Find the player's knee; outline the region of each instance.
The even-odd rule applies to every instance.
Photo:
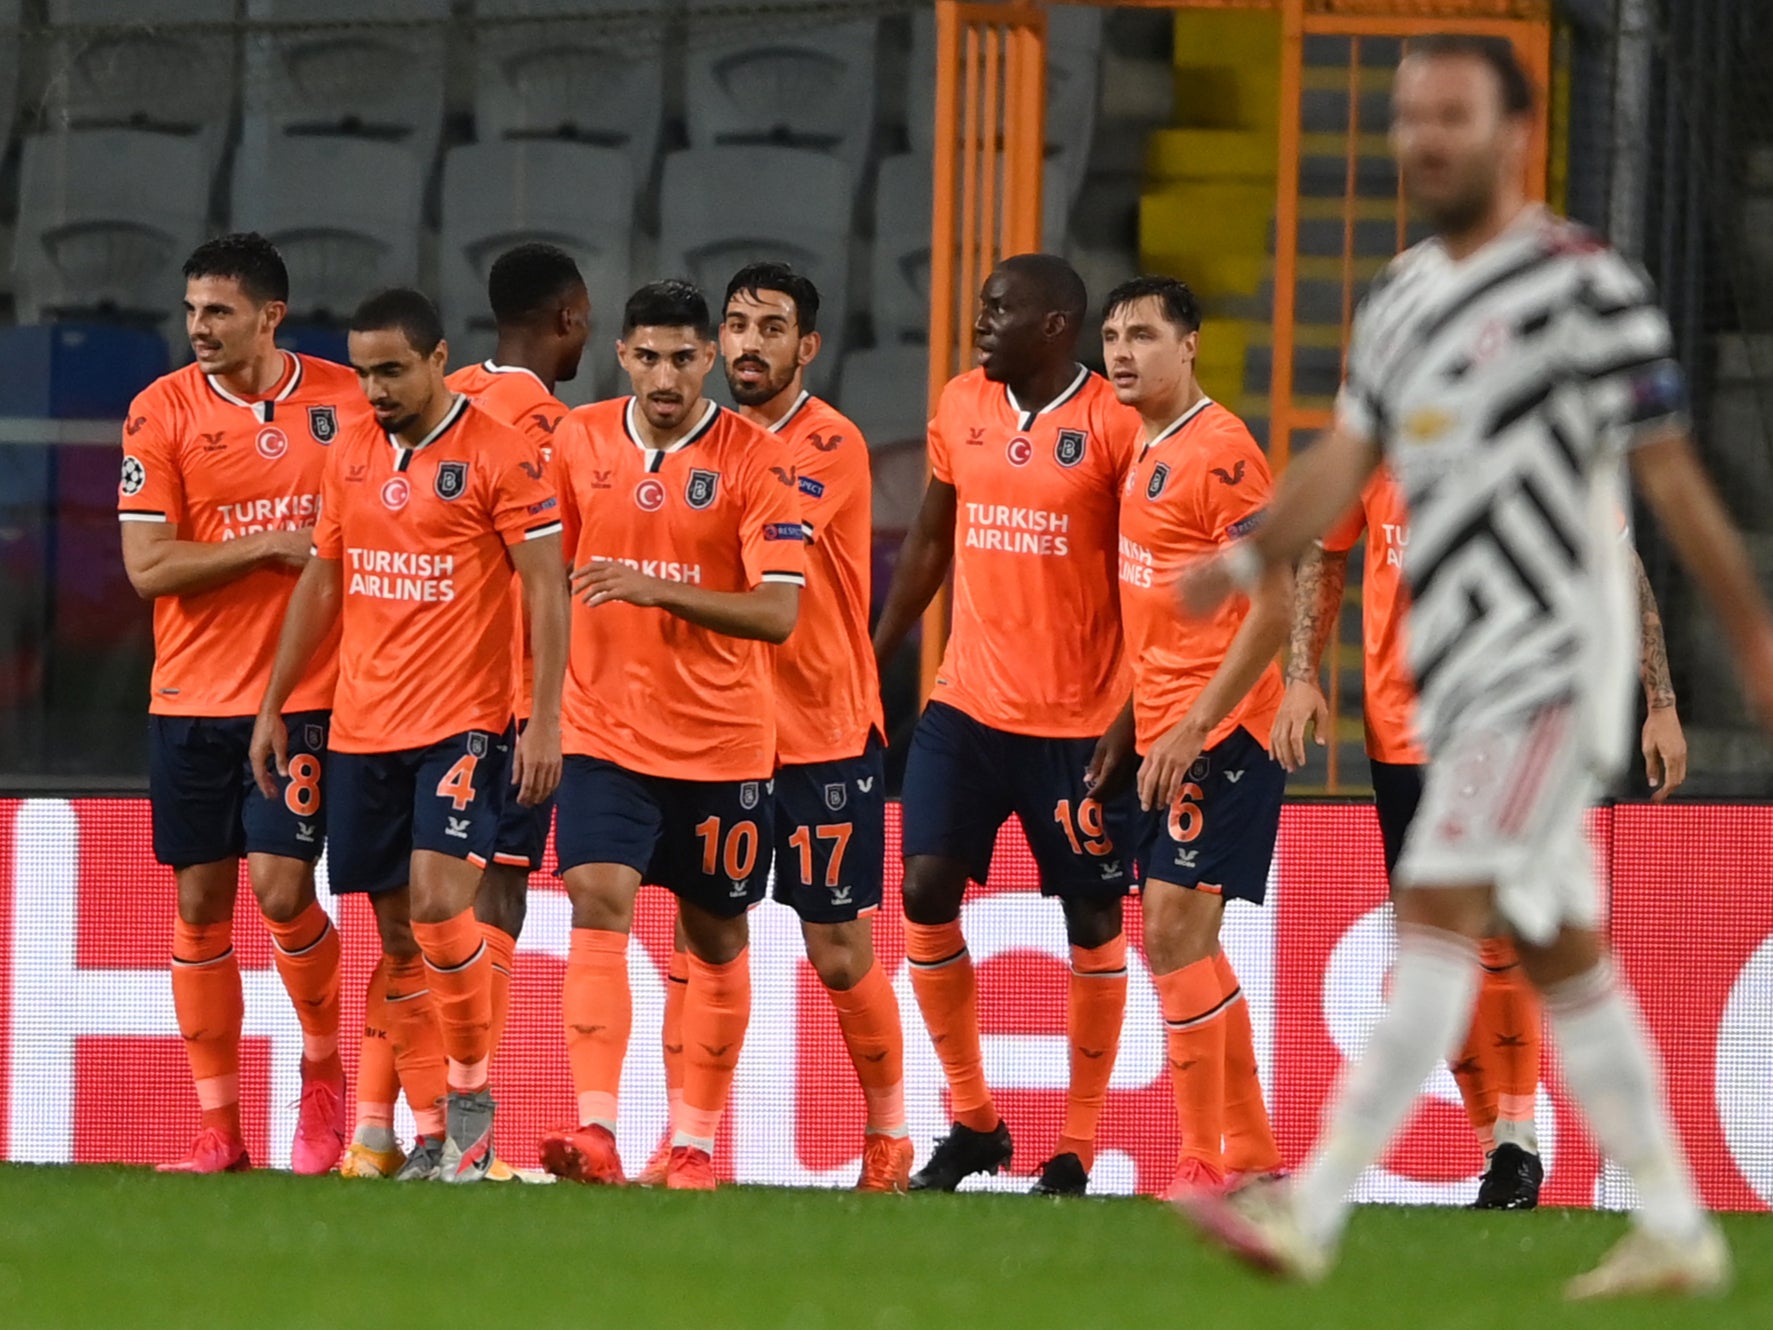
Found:
[[[868,921],[864,919],[838,925],[804,924],[803,931],[809,961],[826,989],[842,992],[854,988],[874,965],[875,960]]]
[[[1478,941],[1490,932],[1495,915],[1494,891],[1488,885],[1411,887],[1394,893],[1399,925],[1431,929]]]
[[[917,856],[907,861],[902,893],[905,915],[912,922],[925,925],[938,925],[952,922],[958,918],[967,880],[965,870],[942,860]]]
[[[1063,905],[1068,941],[1072,946],[1091,949],[1105,945],[1121,933],[1123,928],[1123,910],[1120,899],[1105,901],[1068,901]]]
[[[515,939],[519,936],[526,916],[528,870],[501,865],[489,867],[483,876],[475,904],[475,914],[478,922],[499,929]]]
[[[416,956],[419,950],[411,928],[411,918],[406,910],[394,908],[391,894],[372,897],[372,904],[383,952],[389,957],[402,958]]]
[[[707,965],[725,965],[739,958],[747,949],[749,938],[748,916],[742,914],[734,918],[721,918],[687,905],[682,908],[681,915],[688,952]]]
[[[293,920],[311,905],[315,899],[312,882],[296,875],[281,875],[262,883],[255,880],[254,887],[261,912],[269,921],[283,923]]]
[[[1217,951],[1222,904],[1217,896],[1191,889],[1153,882],[1147,886],[1143,901],[1144,945],[1149,963],[1156,973],[1170,973],[1213,955]]]
[[[179,919],[186,924],[196,926],[219,924],[232,919],[237,888],[238,872],[233,860],[222,864],[205,864],[179,869],[176,874]]]

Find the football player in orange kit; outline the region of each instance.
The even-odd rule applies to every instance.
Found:
[[[1265,457],[1241,420],[1202,391],[1194,371],[1201,316],[1189,287],[1170,277],[1139,277],[1113,290],[1104,302],[1104,363],[1119,400],[1140,410],[1145,438],[1122,499],[1120,522],[1121,606],[1134,676],[1133,699],[1125,718],[1135,724],[1143,826],[1135,844],[1141,868],[1145,947],[1165,1020],[1182,1147],[1173,1190],[1223,1186],[1276,1173],[1282,1165],[1259,1084],[1249,1008],[1218,938],[1227,899],[1263,903],[1279,826],[1286,774],[1264,748],[1284,688],[1275,657],[1285,639],[1291,606],[1291,571],[1279,568],[1256,590],[1203,623],[1185,623],[1170,582],[1184,563],[1241,536],[1257,523],[1273,488]]]
[[[545,463],[551,455],[554,432],[567,409],[554,395],[555,384],[575,378],[590,328],[590,300],[575,260],[557,246],[529,241],[500,254],[488,273],[488,298],[499,336],[491,359],[452,371],[445,385],[530,437]],[[492,958],[492,1054],[496,1057],[506,1022],[517,939],[524,922],[529,875],[539,868],[553,817],[552,797],[532,807],[506,798],[492,857],[484,872],[474,911]],[[357,1072],[356,1129],[339,1171],[349,1177],[391,1177],[405,1160],[392,1128],[398,1081],[387,1031],[366,1023]],[[515,710],[519,730],[528,722],[533,684],[533,660],[522,615],[520,579],[513,577],[513,648],[518,662]],[[488,1179],[504,1181],[526,1177],[496,1158]],[[378,969],[371,987],[386,980]]]
[[[1314,729],[1318,745],[1326,743],[1330,710],[1318,683],[1320,662],[1341,612],[1349,552],[1365,532],[1367,542],[1362,593],[1365,736],[1388,876],[1394,872],[1421,794],[1426,755],[1414,735],[1415,686],[1409,670],[1403,629],[1409,604],[1402,571],[1409,521],[1398,484],[1383,467],[1368,482],[1359,505],[1302,557],[1298,570],[1286,694],[1274,726],[1273,751],[1291,771],[1306,763],[1306,735]],[[1467,1040],[1451,1066],[1470,1120],[1487,1158],[1474,1209],[1534,1209],[1545,1172],[1539,1155],[1535,1110],[1543,1043],[1543,1018],[1538,996],[1525,980],[1513,942],[1501,935],[1484,941],[1479,991]],[[1635,558],[1642,635],[1640,673],[1648,712],[1640,743],[1657,801],[1665,799],[1686,779],[1687,751],[1676,709],[1660,613],[1641,562]]]
[[[572,652],[563,707],[566,761],[559,799],[558,857],[574,915],[562,1010],[578,1108],[573,1124],[543,1138],[542,1161],[556,1175],[587,1183],[622,1182],[615,1133],[619,1087],[632,1019],[627,952],[636,894],[645,880],[677,895],[687,954],[682,1020],[685,1066],[665,1182],[673,1189],[712,1189],[715,1139],[748,1023],[750,1000],[747,910],[760,899],[767,879],[777,745],[771,643],[780,644],[794,628],[805,574],[802,517],[790,452],[783,441],[701,395],[715,353],[706,298],[686,281],[644,286],[626,302],[619,353],[634,395],[577,409],[561,424],[554,466],[573,571]]]
[[[246,755],[252,717],[269,676],[279,622],[308,554],[328,448],[348,422],[368,413],[347,369],[279,349],[273,340],[288,305],[288,275],[276,247],[258,234],[234,234],[202,244],[184,264],[186,327],[196,362],[157,380],[137,397],[128,411],[118,503],[125,569],[139,595],[154,602],[156,656],[150,706],[150,792],[156,860],[175,869],[179,895],[172,954],[172,991],[202,1110],[202,1128],[189,1155],[162,1171],[210,1173],[251,1167],[241,1130],[238,1068],[244,999],[231,931],[241,857],[274,943],[274,958],[303,1029],[302,1094],[291,1159],[298,1174],[329,1172],[343,1148],[345,1078],[338,1051],[340,939],[315,897],[313,866],[324,840],[323,770],[337,664],[336,634],[317,645],[312,664],[287,696],[291,759],[286,776],[262,795],[254,786]]]
[[[559,507],[533,443],[445,386],[446,345],[435,309],[419,292],[396,288],[368,298],[352,318],[349,353],[377,425],[349,432],[336,444],[325,477],[312,559],[292,597],[252,742],[252,761],[264,788],[288,764],[281,706],[320,638],[340,626],[340,673],[330,742],[334,807],[330,861],[333,890],[370,893],[387,960],[407,963],[422,954],[430,992],[403,1004],[417,1014],[382,1019],[436,1022],[447,1059],[444,1136],[422,1135],[398,1176],[466,1183],[485,1177],[492,1163],[493,1100],[487,1086],[491,1017],[490,955],[471,910],[507,796],[532,806],[550,795],[559,777],[558,699],[566,648],[566,596],[561,567]],[[536,655],[533,714],[522,736],[513,733],[510,580],[516,567]],[[408,1083],[415,1111],[432,1105]]]
[[[911,743],[903,789],[907,947],[915,993],[950,1085],[954,1125],[910,1183],[912,1190],[954,1190],[969,1174],[998,1172],[1012,1160],[1012,1140],[985,1079],[975,975],[958,917],[968,880],[985,882],[998,829],[1012,813],[1019,817],[1039,867],[1042,893],[1062,901],[1072,960],[1067,1026],[1072,1056],[1065,1122],[1034,1189],[1038,1194],[1081,1195],[1086,1191],[1096,1132],[1118,1048],[1128,982],[1121,904],[1131,885],[1131,802],[1121,786],[1130,746],[1103,742],[1131,688],[1122,654],[1115,553],[1121,484],[1139,442],[1139,420],[1074,354],[1087,304],[1085,285],[1068,263],[1052,255],[1027,254],[1004,259],[984,283],[975,328],[981,364],[947,384],[928,434],[930,481],[874,635],[877,660],[889,659],[954,568],[952,631],[935,688]]]

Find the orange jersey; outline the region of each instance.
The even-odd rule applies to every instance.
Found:
[[[1401,568],[1408,537],[1408,518],[1400,488],[1388,470],[1380,468],[1368,482],[1359,504],[1324,538],[1323,547],[1328,552],[1347,553],[1366,531],[1367,539],[1362,598],[1364,705],[1367,751],[1376,761],[1420,765],[1427,760],[1414,735],[1416,688],[1408,666],[1405,631],[1410,603]]]
[[[598,560],[622,561],[651,576],[727,592],[746,592],[768,581],[805,586],[804,532],[793,459],[786,442],[709,401],[697,426],[669,450],[650,449],[639,434],[632,397],[575,408],[557,436],[554,477],[560,489],[569,556],[576,567]],[[664,610],[614,602],[592,608],[576,597],[572,606],[572,639],[563,704],[563,739],[566,752],[602,758],[641,774],[700,781],[767,779],[776,765],[774,664],[768,644],[704,629]]]
[[[806,537],[806,588],[801,597],[798,621],[791,637],[775,651],[779,758],[783,764],[808,764],[858,756],[865,750],[870,733],[885,728],[869,625],[872,546],[872,486],[867,445],[858,427],[828,404],[803,392],[792,410],[769,430],[788,445],[795,468]]]
[[[545,464],[551,460],[554,434],[568,408],[546,388],[533,372],[520,367],[502,366],[489,360],[453,371],[445,381],[452,390],[469,397],[486,412],[526,434],[539,451]],[[515,716],[520,723],[528,719],[532,707],[534,667],[521,596],[521,580],[512,575],[513,625],[512,649],[516,676]]]
[[[514,672],[509,640],[512,566],[505,546],[560,532],[559,507],[537,451],[524,435],[459,397],[439,425],[415,448],[401,445],[373,425],[354,431],[335,446],[325,478],[315,545],[318,556],[341,561],[343,634],[330,746],[338,751],[384,753],[421,747],[469,729],[502,731],[513,717]]]
[[[237,398],[193,364],[158,379],[133,400],[125,422],[118,504],[120,520],[171,524],[177,540],[212,543],[273,529],[297,530],[314,525],[330,446],[348,424],[370,420],[370,411],[349,368],[286,352],[285,378],[267,395],[255,400]],[[263,567],[224,585],[192,594],[158,597],[154,607],[155,662],[149,711],[161,715],[226,717],[255,715],[268,683],[284,613],[300,573],[295,567]],[[324,642],[288,702],[290,711],[331,707],[337,671],[337,633]]]
[[[1239,418],[1208,398],[1144,446],[1126,484],[1120,516],[1120,581],[1128,651],[1133,667],[1137,746],[1142,753],[1184,717],[1221,665],[1250,608],[1248,597],[1236,596],[1205,622],[1184,620],[1173,580],[1185,564],[1216,552],[1251,529],[1271,497],[1272,481],[1266,458]],[[1210,733],[1204,746],[1213,747],[1241,726],[1266,747],[1284,689],[1280,668],[1271,663],[1251,690]]]
[[[951,633],[932,696],[1001,731],[1040,737],[1096,737],[1105,731],[1125,703],[1130,680],[1123,658],[1114,563],[1120,485],[1139,444],[1138,414],[1119,404],[1105,379],[1081,367],[1071,387],[1039,412],[1024,412],[1004,384],[991,382],[977,368],[947,383],[927,435],[932,477],[955,487],[957,504]]]

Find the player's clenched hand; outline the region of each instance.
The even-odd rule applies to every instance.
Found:
[[[269,799],[276,799],[280,793],[275,776],[288,776],[288,749],[287,728],[281,715],[276,713],[262,713],[256,718],[249,746],[250,767],[259,789]]]
[[[662,580],[645,574],[623,563],[607,560],[595,560],[573,571],[571,581],[573,593],[592,607],[612,601],[619,601],[642,607],[657,607],[661,602],[660,593],[669,585]]]
[[[1649,784],[1657,792],[1652,796],[1655,802],[1663,802],[1683,783],[1687,775],[1688,757],[1687,744],[1675,708],[1671,706],[1650,708],[1642,731],[1641,742]]]
[[[1175,801],[1192,765],[1203,749],[1206,733],[1186,718],[1170,729],[1153,745],[1140,767],[1138,777],[1138,792],[1142,808],[1148,811],[1168,807]]]
[[[1306,736],[1308,731],[1314,732],[1317,746],[1325,746],[1330,720],[1329,707],[1320,688],[1313,681],[1297,679],[1289,682],[1271,732],[1271,750],[1275,759],[1289,772],[1297,772],[1307,761]]]
[[[277,563],[298,569],[305,567],[311,555],[313,544],[313,527],[305,527],[295,530],[273,530],[262,533],[267,547],[267,558]]]
[[[534,807],[545,801],[557,789],[562,773],[562,757],[560,731],[557,723],[540,723],[533,717],[518,736],[511,780],[518,788],[518,803],[526,807]]]

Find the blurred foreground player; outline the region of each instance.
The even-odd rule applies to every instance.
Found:
[[[1160,999],[1181,1137],[1181,1155],[1172,1189],[1219,1186],[1268,1177],[1282,1168],[1260,1085],[1248,1005],[1219,937],[1227,899],[1263,904],[1280,821],[1286,774],[1264,747],[1284,688],[1275,659],[1290,623],[1291,570],[1279,567],[1204,623],[1186,623],[1171,586],[1176,569],[1248,533],[1258,523],[1273,488],[1265,456],[1240,419],[1205,395],[1194,374],[1202,316],[1189,287],[1171,278],[1141,276],[1106,297],[1102,337],[1105,367],[1118,399],[1139,411],[1145,438],[1122,495],[1120,514],[1120,597],[1134,692],[1120,725],[1135,727],[1141,824],[1133,849],[1140,864],[1145,952]]]
[[[444,1138],[422,1135],[399,1176],[462,1183],[483,1179],[491,1165],[494,1104],[487,1086],[491,1018],[490,955],[471,910],[507,796],[530,807],[548,798],[559,778],[558,700],[565,655],[566,605],[561,566],[558,505],[530,441],[445,386],[446,347],[434,307],[417,291],[396,288],[368,298],[353,316],[348,349],[376,426],[354,430],[332,447],[311,560],[290,602],[269,687],[253,734],[253,763],[264,787],[288,764],[281,704],[321,638],[341,625],[340,674],[330,741],[334,807],[329,864],[334,891],[369,893],[390,967],[423,957],[427,990],[397,992],[414,1015],[382,1014],[384,1022],[435,1020],[448,1061]],[[518,737],[513,730],[510,580],[513,566],[521,577],[535,655],[535,692],[530,726]],[[433,1104],[409,1082],[407,1096],[417,1112]],[[515,760],[516,790],[505,789]]]
[[[1404,621],[1408,600],[1401,573],[1409,526],[1401,494],[1389,471],[1381,467],[1367,483],[1358,506],[1301,557],[1297,578],[1286,696],[1274,723],[1273,750],[1288,770],[1298,770],[1306,761],[1306,734],[1314,728],[1319,746],[1326,742],[1330,710],[1318,683],[1320,661],[1341,611],[1349,551],[1365,532],[1367,544],[1363,585],[1363,706],[1367,747],[1388,877],[1393,874],[1421,794],[1426,759],[1414,735],[1415,690],[1404,648]],[[1481,946],[1482,977],[1470,1030],[1452,1068],[1469,1118],[1486,1156],[1486,1168],[1473,1209],[1534,1209],[1544,1177],[1534,1116],[1542,1051],[1542,1013],[1537,995],[1522,972],[1512,940],[1501,935],[1485,938]],[[1687,756],[1669,673],[1661,618],[1643,566],[1633,555],[1643,644],[1639,670],[1648,709],[1640,744],[1657,801],[1666,799],[1685,779]]]
[[[633,1017],[627,955],[636,895],[644,881],[676,894],[687,951],[683,1000],[683,1094],[675,1109],[665,1184],[672,1189],[712,1189],[715,1140],[749,1019],[748,910],[764,892],[772,840],[772,776],[776,758],[773,668],[767,644],[783,642],[794,628],[804,580],[804,536],[791,456],[782,441],[702,396],[715,351],[706,299],[689,283],[668,280],[643,287],[626,302],[619,353],[633,396],[576,409],[560,428],[554,468],[573,568],[572,651],[564,704],[566,756],[556,846],[574,923],[561,1007],[578,1111],[571,1126],[547,1133],[540,1152],[550,1173],[585,1183],[621,1183],[623,1175],[615,1138],[620,1080]]]
[[[278,626],[308,555],[328,446],[351,421],[368,415],[348,370],[276,348],[274,337],[287,306],[288,276],[278,250],[257,234],[235,234],[200,245],[184,265],[186,326],[196,363],[159,379],[134,400],[127,415],[119,496],[123,559],[131,584],[153,602],[156,652],[150,707],[150,792],[156,860],[175,869],[179,896],[172,957],[172,993],[202,1111],[202,1129],[188,1157],[161,1170],[204,1173],[250,1168],[239,1117],[239,1054],[244,998],[231,940],[241,856],[274,944],[274,961],[303,1026],[302,1093],[291,1158],[297,1174],[329,1172],[343,1147],[345,1079],[338,1051],[340,939],[315,897],[313,866],[323,847],[326,818],[322,777],[337,663],[337,635],[326,635],[285,697],[291,756],[283,776],[262,793],[255,787],[247,755],[253,715],[270,674]]]
[[[1500,915],[1546,1008],[1567,1084],[1606,1155],[1630,1173],[1642,1201],[1630,1231],[1596,1269],[1568,1286],[1571,1298],[1719,1291],[1732,1265],[1722,1233],[1702,1208],[1662,1098],[1647,1039],[1603,949],[1595,868],[1583,829],[1586,806],[1625,760],[1634,652],[1630,577],[1617,531],[1626,467],[1717,613],[1761,718],[1773,723],[1773,623],[1742,544],[1694,456],[1686,429],[1683,376],[1671,357],[1671,334],[1645,277],[1593,236],[1523,199],[1521,187],[1533,115],[1532,89],[1506,45],[1439,36],[1409,44],[1394,83],[1392,138],[1407,192],[1437,233],[1390,264],[1357,316],[1333,431],[1295,463],[1267,519],[1253,536],[1186,574],[1182,594],[1198,614],[1301,554],[1351,506],[1383,458],[1398,478],[1408,512],[1409,661],[1420,690],[1418,727],[1429,761],[1422,801],[1397,868],[1398,953],[1387,1010],[1329,1110],[1314,1158],[1295,1184],[1251,1190],[1231,1199],[1198,1192],[1182,1208],[1209,1235],[1262,1269],[1316,1279],[1332,1264],[1354,1182],[1403,1124],[1425,1076],[1466,1030],[1478,985],[1478,945]]]
[[[928,435],[930,481],[873,638],[878,661],[889,659],[954,569],[953,625],[935,688],[915,732],[904,777],[904,909],[913,987],[949,1084],[954,1125],[911,1181],[912,1189],[952,1191],[970,1174],[998,1172],[1012,1161],[1012,1139],[985,1079],[975,974],[959,919],[967,882],[986,882],[997,832],[1012,813],[1019,818],[1039,868],[1042,893],[1062,901],[1072,963],[1067,1018],[1071,1070],[1064,1126],[1033,1190],[1039,1194],[1082,1195],[1087,1188],[1096,1132],[1119,1045],[1128,982],[1121,904],[1131,885],[1131,799],[1123,784],[1131,746],[1103,742],[1130,690],[1122,652],[1115,555],[1120,488],[1139,442],[1138,415],[1115,402],[1108,383],[1078,363],[1075,353],[1088,298],[1081,277],[1060,257],[1030,253],[1003,260],[983,285],[975,327],[980,365],[946,385]]]

